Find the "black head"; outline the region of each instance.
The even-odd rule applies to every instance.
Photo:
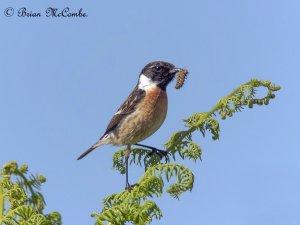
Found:
[[[174,78],[176,74],[181,69],[174,68],[176,67],[172,64],[167,62],[161,61],[156,61],[150,63],[145,66],[141,72],[141,76],[146,76],[149,80],[150,83],[151,81],[154,85],[155,84],[164,90],[165,90],[167,86]]]

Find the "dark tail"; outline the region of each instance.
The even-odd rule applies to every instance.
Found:
[[[94,150],[102,144],[98,144],[100,143],[98,142],[92,146],[77,158],[77,160],[79,160],[83,158],[88,154]]]

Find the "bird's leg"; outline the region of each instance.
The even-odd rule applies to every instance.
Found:
[[[168,151],[158,149],[154,147],[141,144],[137,143],[135,144],[134,145],[147,148],[151,150],[151,152],[147,155],[151,156],[155,153],[156,154],[160,157],[161,160],[164,156],[166,160],[166,162],[170,161],[169,158],[168,153],[169,155]]]
[[[126,150],[124,152],[125,162],[126,178],[125,190],[131,191],[132,189],[135,185],[130,185],[128,179],[128,161],[131,150],[131,146],[129,145],[128,145]]]

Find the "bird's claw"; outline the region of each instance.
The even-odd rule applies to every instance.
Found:
[[[128,190],[129,192],[137,185],[139,185],[137,183],[132,185],[131,186],[128,182],[125,187],[125,190]]]
[[[154,148],[153,149],[152,147],[151,152],[148,153],[148,157],[150,157],[154,154],[158,155],[160,158],[160,159],[165,158],[166,163],[170,161],[169,156],[169,152],[162,150]]]
[[[133,145],[139,146],[150,149],[151,150],[147,155],[147,157],[151,157],[154,154],[158,155],[160,158],[160,160],[165,157],[166,163],[170,161],[169,154],[169,152],[167,151],[161,150],[154,147],[141,144],[137,143]]]

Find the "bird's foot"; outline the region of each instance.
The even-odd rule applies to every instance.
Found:
[[[154,148],[153,149],[152,147],[151,152],[148,153],[149,158],[150,157],[154,154],[158,155],[160,158],[161,159],[165,158],[166,163],[170,161],[169,157],[169,153],[166,151]]]
[[[138,183],[131,185],[128,183],[126,183],[125,190],[128,190],[130,192],[137,184]]]
[[[170,161],[169,154],[169,152],[167,151],[158,149],[154,147],[141,144],[137,144],[139,143],[135,144],[133,145],[135,145],[147,148],[151,150],[148,154],[147,156],[150,157],[154,155],[152,154],[154,154],[158,155],[160,159],[165,158],[166,163]]]

